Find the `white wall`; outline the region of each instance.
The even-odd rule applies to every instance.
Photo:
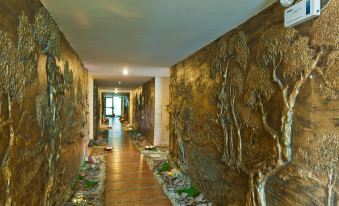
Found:
[[[168,129],[169,121],[169,113],[165,110],[167,105],[169,104],[169,78],[167,77],[156,77],[155,80],[155,114],[154,135],[154,145],[168,145],[169,143],[169,133]]]
[[[88,78],[88,97],[89,111],[89,115],[88,119],[89,121],[89,138],[92,139],[94,138],[94,81],[91,75],[89,75]]]

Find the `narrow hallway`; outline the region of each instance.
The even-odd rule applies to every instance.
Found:
[[[90,0],[0,0],[0,206],[170,206],[339,206],[339,0],[211,0],[172,1]]]
[[[130,139],[124,134],[121,124],[117,118],[114,119],[110,118],[109,123],[110,127],[108,140],[109,146],[113,146],[113,151],[106,156],[106,183],[105,198],[106,200],[105,205],[109,206],[120,205],[137,206],[146,205],[150,206],[155,205],[160,205],[164,206],[168,205],[172,205],[163,191],[160,185],[143,159],[143,155],[138,153]]]

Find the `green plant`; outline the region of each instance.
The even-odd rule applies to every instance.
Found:
[[[165,161],[165,163],[164,161],[158,169],[158,172],[161,173],[169,170],[170,169],[170,165],[168,161]]]
[[[84,183],[86,187],[91,188],[92,188],[98,184],[98,182],[96,181],[90,180],[86,180]]]
[[[155,151],[155,152],[159,150],[157,147],[153,147],[155,148],[151,148],[150,151]]]
[[[177,192],[180,196],[183,193],[187,193],[189,197],[197,197],[200,193],[194,186],[190,185],[188,188],[184,188],[182,189],[176,190],[176,194]]]
[[[84,176],[80,175],[78,175],[78,180],[83,180],[84,178]]]

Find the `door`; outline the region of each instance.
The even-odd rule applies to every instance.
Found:
[[[105,116],[109,116],[109,117],[113,116],[113,97],[106,97],[105,100]]]
[[[115,96],[114,99],[114,114],[117,116],[121,116],[122,114],[122,97],[119,96]]]

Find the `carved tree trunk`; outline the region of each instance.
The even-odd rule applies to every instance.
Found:
[[[220,111],[218,115],[218,122],[219,124],[222,128],[224,139],[224,149],[222,159],[223,162],[228,163],[233,153],[233,145],[230,141],[230,134],[228,130],[227,123],[228,123],[227,116],[228,107],[227,96],[226,88],[227,88],[228,68],[229,68],[230,60],[229,60],[226,65],[224,69],[220,71],[221,76],[222,80],[222,83],[219,95],[219,101],[218,106]]]
[[[55,181],[56,163],[59,157],[60,144],[61,136],[61,132],[59,128],[57,128],[61,126],[58,116],[58,107],[57,96],[61,90],[58,87],[61,82],[58,82],[57,79],[56,63],[54,57],[48,57],[46,64],[46,69],[47,75],[49,108],[51,112],[51,120],[54,126],[53,128],[47,128],[49,132],[47,133],[49,137],[49,144],[48,149],[46,153],[48,164],[48,180],[45,189],[44,204],[48,206],[52,204],[51,197]]]
[[[10,131],[9,142],[8,146],[4,155],[4,158],[2,164],[2,169],[5,181],[6,193],[6,199],[5,204],[6,206],[10,206],[12,201],[11,197],[12,183],[12,172],[10,167],[11,165],[12,151],[14,143],[14,140],[15,136],[13,127],[12,122],[12,104],[11,96],[8,91],[7,97],[8,105],[9,120],[11,123],[9,124],[10,126]]]
[[[237,159],[234,160],[234,161],[238,167],[242,164],[242,139],[241,130],[241,126],[237,117],[236,110],[236,100],[237,92],[236,86],[232,85],[230,88],[231,104],[231,111],[233,119],[233,123],[236,129],[237,143]]]
[[[265,188],[266,178],[268,177],[261,177],[260,171],[256,173],[250,175],[249,184],[250,191],[249,192],[247,195],[247,199],[246,206],[266,206]]]
[[[327,206],[333,206],[335,205],[335,201],[333,195],[334,197],[333,192],[333,188],[335,184],[336,180],[336,172],[335,168],[330,168],[328,172],[328,183],[327,190],[328,188],[327,194],[328,192],[327,197],[328,195],[327,202]]]
[[[258,96],[259,104],[262,116],[262,123],[265,131],[269,133],[273,139],[275,146],[275,153],[274,162],[263,162],[254,174],[254,175],[250,174],[250,191],[247,197],[247,206],[266,206],[266,201],[264,188],[267,178],[291,162],[292,160],[291,139],[292,141],[292,126],[294,114],[294,111],[296,100],[300,92],[300,90],[312,73],[312,72],[316,70],[316,66],[322,54],[321,50],[311,64],[309,68],[302,72],[299,79],[295,83],[289,94],[288,91],[288,86],[284,86],[281,80],[277,76],[276,71],[281,61],[281,58],[278,64],[273,63],[273,80],[279,87],[282,93],[283,99],[283,107],[281,117],[281,126],[279,132],[270,126],[267,120],[267,115],[264,110],[264,106],[259,93]]]

